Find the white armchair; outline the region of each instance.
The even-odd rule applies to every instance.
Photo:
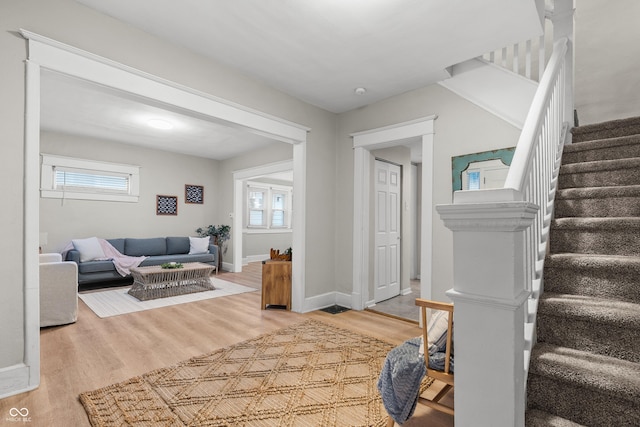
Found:
[[[55,253],[39,254],[40,260],[40,327],[69,324],[77,321],[78,307],[78,297],[77,293],[78,285],[78,272],[77,263],[70,261],[62,261],[61,254]]]

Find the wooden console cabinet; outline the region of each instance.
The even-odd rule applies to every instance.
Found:
[[[263,261],[262,272],[262,298],[261,309],[265,309],[269,306],[280,306],[289,310],[291,309],[291,261],[285,261],[267,260]]]

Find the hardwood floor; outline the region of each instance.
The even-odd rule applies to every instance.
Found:
[[[56,427],[91,426],[78,397],[79,393],[103,387],[155,369],[167,366],[200,354],[206,353],[309,318],[325,321],[394,343],[399,343],[420,333],[418,327],[410,323],[364,311],[349,311],[334,315],[319,311],[303,314],[280,310],[259,310],[261,296],[259,291],[99,319],[80,299],[78,321],[70,325],[41,329],[41,385],[36,390],[0,400],[0,426],[5,422],[11,408],[28,408],[31,422],[22,425]],[[261,263],[248,265],[242,273],[219,272],[218,278],[260,289]],[[405,426],[430,425],[436,427],[453,426],[453,417],[419,407],[414,416]]]

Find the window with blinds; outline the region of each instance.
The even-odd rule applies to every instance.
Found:
[[[137,202],[139,195],[139,166],[112,163],[90,160],[43,154],[41,169],[41,197],[52,198]]]

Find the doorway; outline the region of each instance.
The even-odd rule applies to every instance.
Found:
[[[292,277],[292,311],[301,311],[304,303],[304,270],[305,260],[304,241],[305,217],[304,213],[305,195],[305,182],[306,140],[309,129],[303,126],[267,115],[183,86],[30,32],[21,29],[20,34],[28,41],[28,60],[26,64],[25,127],[25,161],[24,242],[23,249],[25,254],[24,275],[25,279],[24,286],[25,299],[24,306],[24,356],[16,371],[11,373],[12,384],[5,388],[5,392],[26,391],[39,385],[40,359],[38,310],[39,290],[38,248],[39,234],[39,151],[41,70],[46,69],[145,98],[169,107],[185,111],[252,132],[266,134],[277,140],[293,144],[293,170],[294,180],[302,184],[295,188],[294,199],[300,214],[295,217],[294,230],[293,241],[300,249],[294,252],[294,269]]]
[[[370,180],[374,162],[371,151],[377,149],[417,143],[421,149],[422,173],[420,180],[420,216],[419,220],[420,246],[420,297],[431,299],[432,226],[433,216],[433,166],[434,122],[437,116],[433,115],[427,117],[352,134],[354,149],[354,200],[353,273],[352,308],[362,310],[375,304],[374,284],[370,270],[374,260],[370,250],[371,244],[370,232],[371,234],[370,211],[372,194]],[[408,243],[411,239],[405,239]]]

